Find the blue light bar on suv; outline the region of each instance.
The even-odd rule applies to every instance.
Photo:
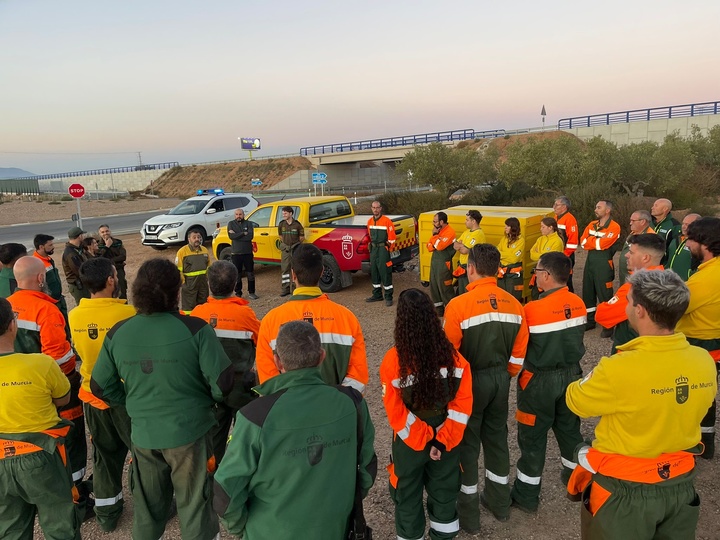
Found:
[[[197,195],[224,195],[224,190],[220,188],[211,188],[209,189],[198,189],[197,191]]]

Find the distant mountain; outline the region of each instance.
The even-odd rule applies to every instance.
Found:
[[[22,169],[16,168],[0,168],[0,179],[20,178],[22,177],[35,176],[35,174]]]

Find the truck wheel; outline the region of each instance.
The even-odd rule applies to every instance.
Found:
[[[232,248],[229,246],[224,247],[219,253],[218,258],[218,260],[231,261]]]
[[[322,257],[323,265],[323,271],[320,278],[320,289],[326,293],[336,292],[342,289],[341,276],[341,272],[338,264],[333,255],[326,253]]]

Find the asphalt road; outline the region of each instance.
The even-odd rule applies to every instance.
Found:
[[[67,240],[67,231],[76,224],[70,220],[57,220],[55,221],[34,223],[0,227],[0,243],[14,242],[24,244],[30,252],[33,248],[32,241],[35,235],[41,233],[53,235],[60,244]],[[100,225],[106,223],[110,226],[113,235],[118,235],[139,233],[144,222],[151,217],[162,214],[162,211],[156,211],[98,217],[84,218],[82,222],[84,230],[95,233]]]

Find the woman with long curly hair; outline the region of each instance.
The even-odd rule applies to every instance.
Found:
[[[520,232],[520,221],[515,217],[510,217],[505,220],[505,226],[504,237],[497,246],[501,256],[500,267],[499,269],[497,283],[499,287],[513,295],[518,301],[522,301],[524,284],[523,279],[523,271],[522,262],[524,257],[525,245],[525,241]]]
[[[383,399],[390,425],[394,432],[391,464],[387,467],[390,474],[390,494],[395,504],[395,518],[396,532],[399,538],[424,538],[425,520],[422,502],[424,488],[427,492],[427,508],[430,521],[430,539],[450,539],[457,535],[460,527],[456,511],[456,503],[460,485],[459,457],[456,448],[462,439],[472,407],[472,385],[469,365],[446,337],[431,300],[425,293],[417,289],[409,289],[400,293],[394,332],[395,346],[386,353],[380,368]]]

